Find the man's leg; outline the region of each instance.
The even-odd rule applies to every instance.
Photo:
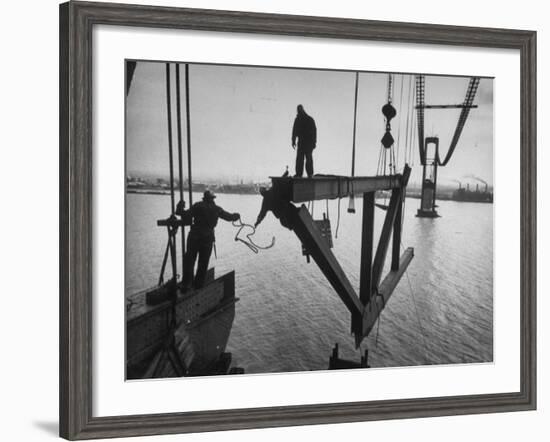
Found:
[[[295,168],[296,174],[295,176],[300,177],[302,177],[303,173],[304,163],[304,153],[302,149],[298,146],[296,149],[296,164]]]
[[[182,277],[182,285],[184,288],[188,288],[192,286],[193,278],[194,268],[197,257],[199,251],[197,245],[197,241],[191,233],[189,233],[187,239],[187,251],[184,257],[184,269]]]
[[[197,271],[194,283],[194,288],[199,288],[203,287],[208,267],[209,261],[211,255],[213,244],[211,241],[206,241],[199,246],[198,263]]]
[[[306,171],[308,177],[312,177],[314,173],[313,162],[313,150],[308,148],[305,152],[306,165],[305,163]]]

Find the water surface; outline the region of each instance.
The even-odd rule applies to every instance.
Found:
[[[258,244],[269,244],[273,235],[276,239],[274,248],[256,254],[234,239],[237,229],[221,219],[216,230],[217,258],[212,255],[211,264],[219,275],[234,269],[236,274],[236,295],[241,299],[236,305],[236,315],[227,350],[232,352],[234,364],[242,367],[249,373],[296,371],[326,369],[331,350],[335,343],[339,344],[341,357],[358,360],[367,347],[370,366],[380,367],[483,362],[493,361],[493,205],[440,201],[438,210],[443,216],[437,219],[415,218],[418,200],[408,199],[405,207],[403,247],[415,247],[415,256],[370,335],[356,351],[350,330],[350,314],[314,262],[307,264],[296,236],[284,227],[269,212],[254,238]],[[170,196],[128,194],[126,216],[126,297],[157,283],[166,241],[166,230],[156,226],[156,220],[168,216],[170,209]],[[356,204],[357,214],[347,214],[347,200],[342,200],[338,233],[333,250],[354,287],[358,292],[361,230],[361,204]],[[226,210],[240,212],[244,222],[253,224],[261,204],[261,196],[219,194],[216,202]],[[338,202],[330,201],[328,209],[334,235],[338,218]],[[375,209],[375,241],[379,235],[385,211]],[[313,208],[316,219],[328,210],[326,203],[317,201]],[[195,193],[194,200],[199,201],[200,195]]]

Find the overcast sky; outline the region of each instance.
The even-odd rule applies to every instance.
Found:
[[[294,173],[295,152],[291,149],[291,131],[297,104],[302,104],[307,112],[315,119],[318,132],[318,143],[314,153],[315,173],[350,175],[351,168],[355,72],[205,65],[190,65],[190,108],[193,180],[266,181],[268,176],[282,174],[287,164]],[[127,173],[168,177],[168,154],[166,102],[165,63],[138,62],[127,99]],[[464,176],[475,175],[493,184],[493,80],[482,78],[475,101],[479,108],[472,110],[454,155],[449,164],[439,170],[439,182],[450,184],[454,179],[475,183]],[[380,73],[360,73],[357,116],[356,155],[356,175],[372,175],[376,173],[381,139],[385,130],[381,107],[386,103],[388,75]],[[405,148],[407,116],[414,112],[408,86],[414,87],[414,77],[410,75],[394,75],[393,103],[399,115],[392,121],[392,135],[399,140],[400,168]],[[426,76],[426,104],[457,104],[463,102],[469,78]],[[426,110],[424,135],[440,137],[441,157],[446,154],[461,110]],[[184,150],[186,146],[184,65],[181,69],[182,111]],[[175,76],[172,76],[172,90],[174,149],[176,149],[175,96]],[[419,182],[422,174],[416,147],[412,181]],[[188,167],[185,153],[184,170]]]

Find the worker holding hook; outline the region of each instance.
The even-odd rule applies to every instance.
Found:
[[[214,200],[217,196],[207,189],[203,195],[202,201],[196,203],[189,209],[185,211],[185,203],[182,199],[177,205],[176,214],[182,217],[184,224],[192,224],[187,239],[187,250],[184,259],[184,268],[182,282],[183,289],[188,289],[192,284],[195,289],[201,288],[204,284],[209,261],[215,240],[215,235],[214,230],[217,224],[219,218],[228,221],[236,221],[240,219],[240,214],[227,212],[215,204]],[[198,263],[196,275],[193,278],[195,263],[198,256]]]
[[[271,211],[275,217],[279,220],[282,225],[288,229],[292,230],[293,227],[294,217],[297,211],[296,207],[289,202],[277,197],[273,189],[272,188],[268,189],[264,187],[260,187],[260,194],[263,196],[261,208],[254,225],[254,229],[261,223],[269,211]]]

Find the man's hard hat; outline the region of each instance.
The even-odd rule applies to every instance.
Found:
[[[217,197],[216,196],[212,191],[208,190],[206,190],[203,194],[203,199],[208,200],[212,200]]]

